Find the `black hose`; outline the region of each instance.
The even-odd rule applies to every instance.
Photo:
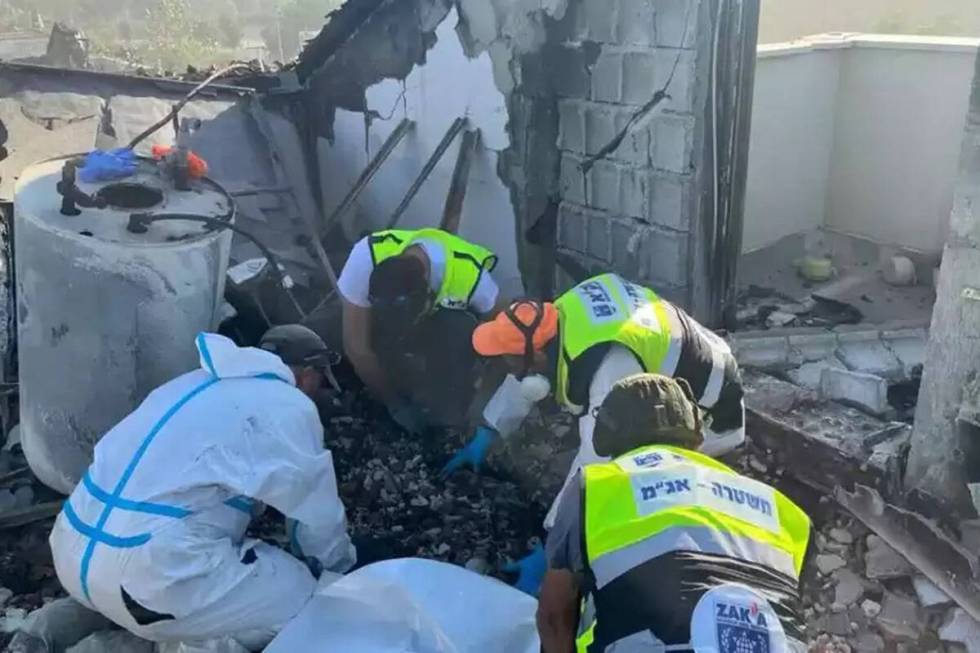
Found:
[[[170,213],[152,214],[145,214],[135,213],[130,215],[130,219],[127,229],[133,233],[145,233],[150,223],[162,221],[176,221],[181,220],[203,223],[215,229],[227,229],[248,239],[257,246],[272,268],[281,287],[287,295],[300,318],[304,319],[306,315],[290,289],[276,256],[269,248],[253,235],[225,219],[191,214]]]

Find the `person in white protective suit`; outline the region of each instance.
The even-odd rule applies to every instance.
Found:
[[[313,594],[317,582],[311,569],[342,573],[353,567],[356,553],[347,533],[345,511],[339,498],[331,453],[324,448],[322,427],[312,398],[320,388],[330,354],[320,337],[303,326],[290,325],[271,328],[257,348],[240,348],[227,338],[210,333],[197,336],[201,367],[162,385],[97,443],[92,465],[63,508],[50,537],[57,576],[71,596],[142,638],[159,642],[199,642],[228,637],[249,650],[260,650],[301,610]],[[245,536],[246,528],[261,503],[273,507],[286,516],[294,555]]]

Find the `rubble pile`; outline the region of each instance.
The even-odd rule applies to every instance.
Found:
[[[383,557],[417,556],[445,561],[506,580],[514,580],[501,570],[507,563],[522,557],[541,540],[543,516],[558,491],[577,448],[577,430],[569,417],[548,408],[532,415],[522,431],[502,446],[495,446],[488,465],[478,475],[464,470],[443,481],[438,471],[469,435],[456,430],[434,429],[420,437],[403,432],[356,382],[343,378],[344,391],[330,395],[321,404],[326,443],[333,453],[340,493],[346,505],[351,532],[365,563]],[[980,626],[886,543],[830,500],[801,485],[775,454],[751,443],[730,462],[746,474],[779,487],[803,505],[815,522],[814,548],[804,583],[803,607],[811,653],[980,653]],[[30,612],[64,594],[53,571],[46,539],[52,523],[49,519],[0,532],[0,634],[0,650]],[[48,492],[22,472],[23,457],[17,450],[0,452],[0,508],[7,501],[45,501]],[[252,534],[285,544],[281,521],[270,515],[258,523]]]
[[[341,497],[346,505],[352,537],[362,551],[362,558],[413,556],[435,559],[462,565],[479,572],[500,575],[498,570],[505,564],[526,555],[543,534],[541,526],[548,504],[524,491],[520,483],[498,462],[507,456],[497,455],[479,475],[464,470],[443,481],[438,473],[468,435],[454,430],[434,429],[422,436],[410,436],[390,421],[383,408],[371,401],[361,389],[344,391],[321,410],[325,425],[326,443],[333,453]]]
[[[13,441],[9,441],[7,447],[0,451],[0,651],[4,648],[12,635],[21,625],[28,614],[55,599],[66,595],[54,571],[48,539],[54,521],[45,505],[58,498],[55,493],[42,485],[30,474],[23,455]],[[7,527],[5,521],[9,515],[23,515],[27,523],[18,527]],[[34,510],[43,519],[36,519],[30,515]]]
[[[859,324],[864,316],[858,307],[817,294],[810,295],[804,299],[798,300],[772,289],[751,285],[739,292],[737,300],[736,324],[738,330],[756,330],[777,329],[789,327],[832,327],[842,324]]]
[[[957,652],[980,653],[980,626],[885,541],[873,533],[827,497],[821,497],[794,484],[793,476],[776,465],[772,456],[750,444],[750,452],[736,464],[744,473],[781,488],[803,504],[814,521],[814,540],[807,569],[804,575],[803,614],[807,624],[808,650],[812,653],[928,653]]]

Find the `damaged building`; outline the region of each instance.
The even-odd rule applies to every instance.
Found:
[[[68,285],[70,311],[16,275],[17,181],[41,161],[127,145],[193,92],[175,120],[139,143],[136,153],[179,142],[206,160],[210,175],[234,201],[237,233],[229,239],[227,273],[209,288],[212,327],[247,342],[267,324],[302,321],[339,343],[337,275],[353,242],[377,229],[439,227],[488,246],[500,256],[494,277],[508,296],[551,297],[590,275],[611,270],[656,290],[726,336],[744,369],[750,444],[736,458],[741,470],[776,484],[814,511],[818,551],[805,602],[813,651],[980,650],[976,437],[978,285],[976,194],[980,113],[979,40],[846,34],[825,35],[757,49],[758,2],[707,0],[347,0],[291,66],[274,73],[234,70],[206,85],[25,62],[0,63],[0,206],[4,215],[2,420],[10,448],[0,528],[42,527],[61,504],[53,490],[70,492],[96,439],[155,386],[195,365],[193,342],[167,342],[166,363],[138,375],[126,366],[154,353],[147,339],[184,331],[179,311],[164,317],[143,306],[124,324],[68,281],[72,267],[50,275]],[[464,478],[443,489],[434,479],[451,446],[427,448],[402,436],[341,378],[344,391],[323,415],[355,530],[402,532],[422,524],[394,553],[446,560],[483,572],[525,553],[577,447],[571,425],[532,419],[528,436],[494,457],[495,476],[481,490]],[[53,414],[29,394],[54,362],[66,368],[59,385],[84,387],[90,374],[120,379],[120,387],[93,412],[87,396]],[[13,443],[32,422],[77,434],[81,445],[74,464],[59,460],[49,468],[29,459],[36,484]],[[13,632],[22,613],[60,592],[52,573],[3,564],[0,580],[15,596],[1,630]],[[467,527],[442,518],[465,503]],[[13,543],[2,550],[11,559],[26,555]],[[92,349],[122,353],[92,362]],[[82,220],[72,238],[92,236]],[[43,358],[17,364],[26,351]]]

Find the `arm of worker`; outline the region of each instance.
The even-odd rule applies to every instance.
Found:
[[[705,406],[705,436],[701,451],[710,456],[718,456],[727,453],[745,441],[745,417],[744,394],[741,378],[734,357],[729,356],[725,366],[723,381],[717,398],[709,406]]]
[[[470,299],[470,309],[483,320],[490,320],[509,305],[510,300],[501,293],[495,280],[489,272],[483,271]]]
[[[342,321],[343,343],[345,354],[350,361],[359,377],[374,397],[389,406],[397,400],[397,396],[379,362],[370,342],[370,322],[371,308],[353,304],[344,299],[342,303],[343,316]]]
[[[549,532],[546,543],[546,554],[549,568],[544,578],[539,596],[537,619],[538,630],[544,653],[570,653],[574,651],[580,613],[580,603],[585,567],[582,549],[581,490],[581,473],[578,473],[566,487],[559,500],[555,524]]]
[[[519,429],[535,404],[533,398],[528,396],[521,383],[514,375],[508,374],[485,406],[482,414],[484,423],[505,439],[509,437]]]
[[[338,290],[342,298],[342,331],[344,351],[359,377],[373,395],[387,405],[391,405],[397,398],[385,372],[380,365],[371,343],[371,303],[369,297],[370,278],[373,266],[368,238],[363,238],[354,245],[338,280]]]
[[[630,376],[644,372],[643,367],[633,353],[627,348],[621,345],[614,344],[608,350],[592,378],[589,387],[589,405],[579,418],[579,429],[583,450],[582,454],[592,456],[592,460],[582,460],[586,463],[593,462],[598,459],[594,452],[592,437],[595,425],[594,409],[599,408],[616,383]],[[584,450],[587,443],[589,450]]]
[[[356,562],[356,553],[347,532],[345,508],[339,497],[332,455],[323,445],[323,429],[314,404],[297,397],[295,405],[278,406],[253,415],[248,421],[255,427],[243,429],[238,445],[234,450],[223,449],[210,451],[210,462],[234,491],[273,507],[292,521],[289,531],[295,554],[305,559],[315,558],[324,570],[339,573],[347,571]]]

